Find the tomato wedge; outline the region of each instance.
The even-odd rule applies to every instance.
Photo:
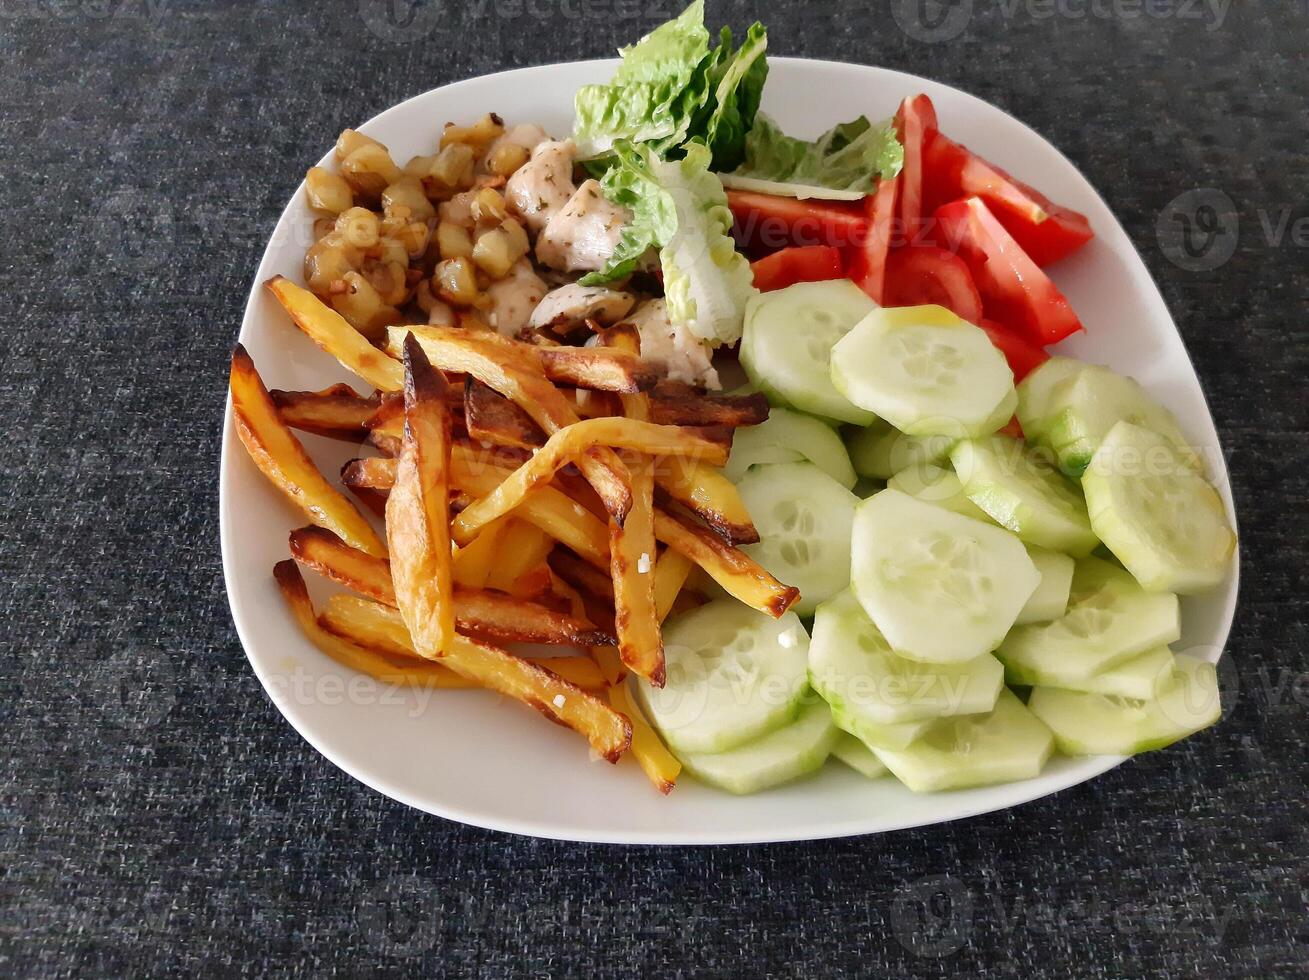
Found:
[[[1049,278],[1021,248],[980,198],[971,197],[937,209],[935,216],[945,240],[955,244],[959,253],[968,265],[983,301],[983,308],[987,316],[1021,329],[1029,340],[1040,346],[1053,344],[1084,328],[1069,302]]]
[[[900,177],[880,181],[874,194],[864,200],[867,217],[867,231],[859,251],[855,253],[851,263],[850,278],[876,302],[883,304],[886,266],[895,214]]]
[[[988,335],[992,342],[1004,355],[1013,373],[1016,384],[1039,365],[1051,357],[1043,348],[1032,343],[1020,333],[996,321],[984,319],[978,324]]]
[[[808,199],[804,200],[749,191],[726,189],[728,204],[734,216],[737,236],[744,243],[770,251],[789,246],[825,245],[841,247],[857,245],[863,241],[867,220],[859,202],[848,203]]]
[[[1014,239],[1038,266],[1044,267],[1074,252],[1094,236],[1087,218],[1080,213],[1056,204],[1028,185],[1016,180],[1004,171],[938,132],[929,132],[923,153],[923,205],[927,214],[959,198],[975,196],[983,200]],[[906,168],[908,164],[908,150],[906,146]]]
[[[924,229],[924,219],[930,212],[923,210],[924,152],[927,142],[937,128],[937,119],[934,107],[929,97],[924,93],[904,99],[894,118],[895,131],[903,147],[904,158],[900,176],[901,185],[898,211],[907,244],[914,244]]]
[[[889,307],[935,304],[949,309],[970,323],[977,324],[982,320],[982,301],[967,263],[957,255],[939,248],[924,246],[911,246],[892,250],[887,258],[884,291],[885,305]]]
[[[844,274],[841,250],[833,246],[819,245],[786,248],[751,263],[755,287],[764,292],[780,289],[802,282],[812,282],[843,278]]]

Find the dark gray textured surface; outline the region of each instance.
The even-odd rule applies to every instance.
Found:
[[[1159,281],[1196,362],[1229,455],[1243,534],[1244,596],[1229,648],[1241,694],[1220,728],[1049,800],[945,827],[828,843],[693,851],[591,847],[510,838],[421,816],[366,789],[325,762],[282,720],[249,671],[228,618],[217,546],[216,469],[226,359],[264,239],[303,171],[338,130],[427,87],[506,67],[601,55],[675,11],[617,0],[588,6],[614,15],[577,19],[585,0],[483,0],[396,28],[375,20],[383,5],[0,0],[0,155],[5,264],[1,404],[9,438],[0,485],[0,710],[5,742],[0,780],[0,974],[44,976],[365,972],[509,975],[772,975],[1303,976],[1309,967],[1306,616],[1306,241],[1307,166],[1309,9],[1302,3],[958,2],[954,39],[924,44],[903,3],[710,4],[712,22],[767,19],[773,51],[886,65],[940,78],[996,102],[1050,137],[1108,198]],[[1155,229],[1172,227],[1177,195],[1203,187],[1232,199],[1235,254],[1168,260]]]

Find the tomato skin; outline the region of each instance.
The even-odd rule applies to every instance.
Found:
[[[737,238],[755,247],[770,251],[786,247],[822,245],[841,247],[857,246],[863,241],[867,226],[867,219],[860,202],[840,202],[809,199],[805,200],[727,188],[726,193],[729,207],[734,215]]]
[[[982,301],[968,265],[961,257],[945,250],[928,246],[911,246],[892,250],[887,259],[884,292],[885,305],[889,307],[935,304],[945,307],[970,323],[977,324],[982,320],[983,308]]]
[[[818,245],[786,248],[751,263],[756,288],[764,292],[780,289],[802,282],[812,282],[844,278],[844,265],[841,250],[833,246]]]
[[[923,150],[924,207],[929,213],[957,199],[974,196],[980,197],[1023,250],[1042,268],[1076,251],[1094,237],[1088,219],[1080,213],[1053,203],[1038,191],[938,132],[931,132]]]
[[[983,301],[983,309],[987,316],[1020,329],[1029,340],[1039,346],[1053,344],[1082,329],[1081,323],[1068,301],[1049,278],[1021,248],[980,198],[971,197],[939,207],[935,216],[944,239],[956,245],[958,253],[968,264]]]
[[[984,319],[978,324],[988,335],[992,342],[1004,355],[1013,373],[1015,383],[1019,382],[1030,372],[1050,358],[1049,353],[1043,348],[1035,345],[1020,333],[996,321]]]
[[[924,219],[929,212],[924,210],[923,192],[924,174],[924,153],[927,144],[937,128],[937,119],[934,107],[929,97],[923,94],[905,98],[892,122],[904,151],[898,212],[907,242],[913,244],[924,227]]]
[[[864,200],[867,217],[867,232],[861,248],[855,254],[851,263],[850,278],[878,304],[883,306],[886,265],[896,211],[900,177],[887,180],[881,180],[874,194]]]

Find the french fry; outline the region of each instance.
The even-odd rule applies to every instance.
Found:
[[[386,547],[361,512],[319,472],[297,438],[282,420],[247,352],[238,343],[232,355],[230,385],[234,421],[238,436],[259,470],[316,524],[327,528],[352,545],[370,554],[381,556],[386,554]]]
[[[561,578],[575,588],[588,592],[612,606],[614,599],[613,581],[607,570],[602,571],[566,551],[555,549],[549,559],[550,566]]]
[[[387,655],[386,648],[376,648],[366,642],[367,638],[349,633],[341,633],[324,628],[316,617],[306,586],[294,560],[284,560],[274,567],[274,577],[294,617],[307,637],[324,653],[342,665],[386,683],[424,688],[468,688],[476,685],[442,665],[421,660],[409,655],[398,659]]]
[[[605,678],[600,669],[592,658],[584,656],[554,656],[529,659],[569,682],[585,690],[597,691],[604,690],[608,686]]]
[[[685,383],[661,379],[648,393],[651,407],[651,421],[661,424],[696,426],[725,426],[731,428],[760,424],[768,418],[769,406],[765,396],[758,393],[740,396],[724,395],[709,395]]]
[[[444,398],[446,382],[441,373],[433,368],[412,336],[404,342],[404,367],[405,431],[394,482],[386,506],[387,537],[392,556],[391,570],[398,606],[421,655],[431,660],[447,655],[456,637],[449,529],[449,480],[451,441],[451,420]]]
[[[508,523],[507,518],[482,528],[482,532],[466,545],[458,549],[452,560],[453,573],[457,584],[472,588],[485,588],[498,555],[499,540]]]
[[[599,418],[580,421],[556,432],[543,447],[490,494],[474,503],[458,515],[451,530],[455,541],[461,543],[471,540],[481,527],[510,512],[532,491],[549,483],[560,467],[599,446],[614,446],[654,455],[678,453],[689,456],[718,458],[720,447],[688,434],[682,428],[658,426],[629,419]]]
[[[639,333],[633,324],[619,324],[598,334],[600,341],[606,348],[634,357],[639,357],[641,350]],[[651,410],[649,396],[643,393],[619,395],[622,413],[627,418],[647,422],[651,421]]]
[[[442,664],[479,686],[508,696],[539,710],[548,719],[575,730],[587,737],[593,751],[613,763],[630,747],[632,730],[629,720],[601,700],[533,662],[515,656],[499,648],[457,634]],[[334,632],[370,637],[383,649],[415,653],[412,640],[398,611],[367,599],[341,595],[329,601],[323,623]]]
[[[442,370],[463,373],[475,378],[517,404],[547,433],[551,434],[578,421],[578,417],[561,392],[539,372],[528,357],[519,352],[517,363],[510,363],[505,351],[515,351],[464,331],[432,327],[390,327],[388,331],[388,350],[399,351],[406,331],[412,332],[432,362]],[[609,514],[621,524],[631,503],[629,476],[614,451],[606,447],[596,447],[577,460],[578,467],[604,501]]]
[[[759,535],[735,485],[725,477],[717,466],[697,460],[668,456],[657,461],[656,481],[660,489],[671,498],[694,512],[729,542],[735,544],[756,543],[759,539]]]
[[[633,504],[623,525],[610,521],[611,574],[614,598],[615,626],[620,657],[631,670],[657,687],[663,687],[665,675],[662,641],[655,606],[654,584],[655,540],[653,525],[653,473],[647,460],[629,458]],[[643,424],[625,419],[629,425]]]
[[[632,726],[631,752],[658,791],[666,796],[672,791],[683,766],[668,750],[632,698],[624,684],[609,687],[608,694],[611,705],[628,718]]]
[[[264,284],[292,318],[296,325],[321,348],[374,387],[386,391],[400,391],[404,382],[401,363],[375,347],[338,313],[307,290],[280,276],[274,276]]]
[[[726,543],[710,530],[681,520],[656,507],[654,518],[655,534],[658,539],[684,555],[702,568],[730,594],[746,604],[779,619],[799,598],[799,590],[781,583],[740,550]]]
[[[523,410],[500,394],[475,379],[469,378],[464,387],[465,420],[470,439],[500,445],[530,450],[544,444],[546,437],[542,431]]]
[[[553,539],[532,524],[512,518],[502,532],[497,543],[497,559],[491,568],[487,581],[489,587],[512,593],[519,577],[543,565],[553,546]]]
[[[349,385],[341,383],[316,392],[271,390],[269,394],[284,423],[293,428],[323,436],[360,443],[367,435],[369,422],[373,419],[381,404],[378,396],[365,397],[358,394]]]
[[[654,584],[656,613],[660,622],[667,618],[691,571],[695,567],[691,559],[671,547],[667,547],[657,561],[655,569]]]
[[[618,683],[625,677],[626,673],[615,646],[611,645],[606,646],[592,645],[587,648],[588,652],[600,671],[607,684],[611,686]],[[591,624],[597,621],[588,614],[586,601],[580,591],[565,581],[552,571],[552,587],[556,594],[566,599],[573,617],[580,622]]]

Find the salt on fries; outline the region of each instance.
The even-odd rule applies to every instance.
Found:
[[[311,293],[278,276],[266,285],[303,332],[377,391],[365,396],[342,384],[316,392],[267,391],[243,348],[233,354],[231,393],[237,432],[257,467],[313,521],[290,534],[291,559],[277,564],[274,577],[300,627],[317,647],[343,665],[390,683],[439,688],[477,687],[504,693],[585,736],[595,754],[614,762],[629,749],[660,792],[672,790],[681,770],[622,683],[626,671],[659,686],[665,677],[660,624],[674,607],[701,600],[684,591],[696,566],[743,602],[777,618],[798,596],[734,546],[758,537],[733,485],[721,475],[734,428],[765,420],[767,405],[760,396],[712,396],[662,379],[641,357],[636,332],[620,325],[602,333],[600,347],[580,348],[512,341],[489,331],[434,326],[390,327],[382,350]],[[373,446],[385,455],[351,460],[341,471],[341,484],[385,516],[385,535],[317,470],[292,429]],[[316,613],[298,567],[311,568],[351,592],[333,596]],[[578,653],[536,658],[517,655],[495,644],[542,643]]]

